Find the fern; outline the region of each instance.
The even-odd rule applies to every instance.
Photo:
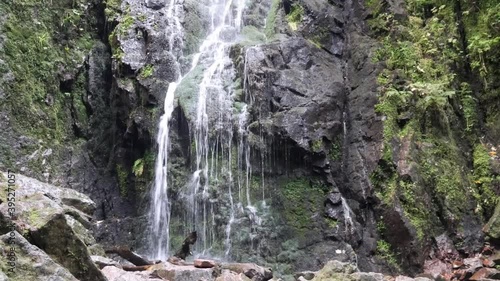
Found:
[[[138,177],[142,176],[142,175],[144,171],[144,159],[140,158],[141,159],[137,159],[134,163],[132,170],[135,176]]]

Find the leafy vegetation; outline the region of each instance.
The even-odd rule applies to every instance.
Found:
[[[488,68],[493,62],[485,58],[484,53],[495,56],[498,33],[496,4],[482,4],[480,11],[460,10],[460,2],[465,8],[469,3],[443,0],[437,2],[414,0],[407,1],[408,15],[393,15],[385,1],[369,0],[366,4],[372,15],[369,23],[373,32],[380,40],[382,47],[378,49],[374,58],[376,62],[380,62],[385,66],[378,76],[379,100],[375,110],[384,116],[384,157],[371,177],[378,197],[389,207],[397,200],[401,203],[404,213],[416,230],[420,240],[433,233],[432,216],[426,202],[433,202],[443,207],[444,219],[453,222],[459,221],[471,199],[476,199],[480,208],[490,213],[497,196],[489,186],[492,179],[489,163],[484,157],[488,154],[474,143],[479,142],[481,124],[478,104],[487,98],[494,100],[491,95],[480,96],[476,82],[467,80],[466,66],[469,59],[473,70],[477,70],[481,77],[487,80],[484,84],[486,89],[493,85],[488,73],[499,67]],[[405,161],[413,165],[410,179],[397,174],[392,158],[392,152],[401,154],[405,143],[411,143],[404,152]],[[470,155],[464,147],[474,147],[474,173],[467,159]],[[464,35],[471,53],[468,57],[463,43]],[[488,18],[492,25],[485,25],[484,18]],[[464,23],[468,31],[464,34],[461,29]],[[481,10],[489,6],[489,11]],[[380,249],[388,248],[381,244]],[[477,30],[482,30],[481,36]],[[481,44],[476,38],[481,38]]]
[[[298,3],[294,3],[291,7],[290,13],[286,16],[289,25],[294,32],[298,29],[298,25],[302,20],[304,12],[304,10],[302,6]]]

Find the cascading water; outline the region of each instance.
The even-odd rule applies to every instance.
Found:
[[[182,78],[180,74],[176,81],[170,83],[167,92],[164,103],[164,114],[160,117],[159,130],[157,139],[158,147],[158,153],[155,168],[155,179],[154,186],[151,197],[150,218],[151,226],[151,246],[153,258],[160,259],[164,259],[167,255],[169,251],[169,238],[170,210],[171,204],[168,197],[168,169],[167,165],[168,161],[169,144],[169,124],[174,108],[174,94],[178,84]],[[166,31],[169,39],[169,52],[179,58],[182,54],[182,42],[181,38],[182,34],[182,27],[179,20],[179,5],[175,4],[175,0],[171,0],[167,12],[166,18],[169,23],[169,30]],[[176,61],[175,67],[178,74],[180,71],[180,65]]]
[[[210,184],[223,181],[227,183],[229,202],[229,217],[225,231],[225,254],[228,255],[231,248],[231,229],[237,209],[243,213],[241,193],[241,176],[238,174],[239,203],[235,204],[233,197],[233,146],[233,88],[229,85],[234,79],[235,73],[229,53],[229,49],[236,40],[242,26],[242,16],[246,0],[213,0],[208,4],[211,26],[207,37],[193,58],[191,70],[185,75],[180,75],[175,82],[170,83],[165,100],[164,113],[160,120],[158,139],[159,148],[155,171],[155,181],[152,195],[150,215],[152,227],[151,247],[154,251],[153,258],[164,259],[169,253],[171,213],[171,203],[168,197],[169,122],[174,108],[174,96],[177,86],[197,65],[204,69],[203,76],[199,84],[198,99],[194,124],[195,170],[187,184],[187,189],[180,196],[185,202],[184,233],[194,230],[198,231],[198,241],[193,250],[199,254],[207,254],[215,240],[216,232],[213,228],[215,224],[215,214],[213,200],[209,194],[214,191]],[[171,0],[167,15],[171,27],[168,35],[171,53],[183,49],[176,45],[182,44],[182,29],[179,18],[179,6],[175,0]],[[247,143],[239,142],[243,145],[238,147],[238,159],[242,158],[241,153],[245,159],[244,165],[238,164],[238,168],[244,168],[246,172],[246,204],[250,205],[249,185],[250,161],[249,147]],[[246,127],[246,106],[240,114],[238,137],[244,138]],[[252,213],[257,217],[255,208],[251,207]],[[175,65],[180,72],[179,62]],[[177,59],[183,56],[177,52]]]
[[[213,0],[210,7],[211,23],[210,34],[200,47],[201,58],[199,63],[206,66],[199,88],[194,135],[196,159],[196,165],[188,193],[191,200],[189,226],[198,230],[198,242],[195,246],[195,251],[206,255],[215,239],[213,205],[210,199],[211,185],[212,181],[226,181],[228,186],[229,204],[229,221],[225,230],[226,234],[225,246],[227,255],[231,246],[230,241],[231,225],[234,220],[235,205],[232,195],[233,180],[231,170],[233,133],[232,128],[233,89],[228,83],[233,81],[235,75],[231,59],[229,55],[229,48],[236,40],[241,27],[242,16],[245,0],[236,1],[230,0]]]

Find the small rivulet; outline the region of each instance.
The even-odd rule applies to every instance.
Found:
[[[181,248],[174,256],[184,260],[185,258],[191,254],[190,249],[190,245],[196,244],[195,243],[197,239],[197,232],[195,231],[193,231],[186,237],[183,243]]]

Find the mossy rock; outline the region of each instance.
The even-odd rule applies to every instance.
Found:
[[[7,257],[8,252],[4,252],[0,260],[0,280],[20,281],[31,280],[47,280],[70,281],[77,281],[77,279],[65,268],[56,262],[49,256],[39,248],[31,244],[21,235],[17,232],[13,232],[0,236],[0,247],[3,249],[10,249],[10,247],[14,247],[16,251],[16,262],[15,272],[11,273],[9,270],[10,266]],[[8,279],[2,279],[2,271],[8,276]]]

